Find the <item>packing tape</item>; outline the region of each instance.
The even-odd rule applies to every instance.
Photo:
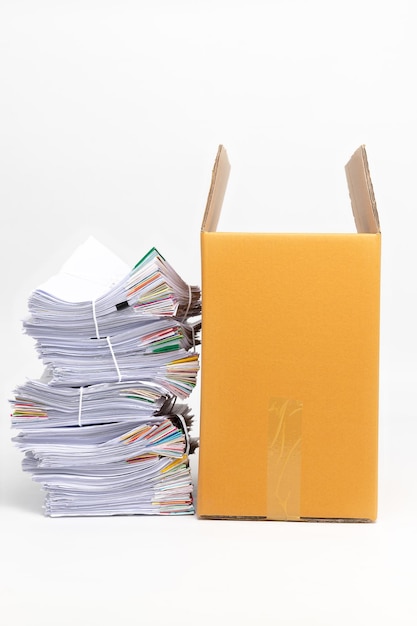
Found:
[[[272,398],[270,402],[269,413],[267,474],[267,518],[273,520],[300,520],[301,463],[302,415],[303,406],[301,402],[292,399]]]

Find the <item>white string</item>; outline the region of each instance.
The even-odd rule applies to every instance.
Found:
[[[79,401],[78,418],[78,424],[80,428],[82,425],[81,421],[82,407],[83,389],[83,387],[80,387]]]
[[[186,448],[184,454],[187,455],[189,454],[190,446],[190,440],[187,426],[184,418],[181,414],[177,414],[177,416],[181,422],[181,424],[182,424],[186,442]]]
[[[95,304],[95,300],[93,300],[92,303],[92,309],[94,322],[95,326],[96,334],[97,339],[100,339],[100,337],[97,319],[96,316]]]
[[[115,366],[117,371],[118,377],[118,382],[121,382],[122,378],[114,352],[111,343],[110,338],[108,335],[106,338],[114,363]]]
[[[186,320],[189,311],[191,306],[192,300],[192,292],[191,287],[192,286],[188,285],[189,298],[188,299],[188,305],[185,313],[183,319],[183,321]]]
[[[194,355],[196,351],[195,336],[194,325],[192,325],[191,328],[192,335],[193,349],[193,350]]]

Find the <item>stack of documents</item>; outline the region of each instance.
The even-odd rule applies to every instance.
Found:
[[[91,237],[66,263],[61,272],[31,294],[29,301],[29,315],[23,324],[26,333],[34,338],[37,352],[45,367],[41,380],[28,380],[16,388],[12,402],[12,426],[20,431],[13,440],[24,453],[23,467],[46,490],[45,511],[47,515],[185,514],[194,512],[192,493],[193,489],[188,458],[198,443],[190,435],[192,416],[185,402],[196,384],[199,362],[196,346],[200,329],[201,298],[200,289],[186,284],[154,247],[131,271]]]

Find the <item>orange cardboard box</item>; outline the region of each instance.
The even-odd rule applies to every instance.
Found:
[[[226,150],[220,145],[214,167],[211,186],[201,232],[203,325],[202,336],[200,447],[197,511],[200,518],[247,518],[285,520],[340,520],[373,521],[377,515],[378,395],[379,360],[380,259],[381,239],[378,217],[364,145],[355,152],[345,167],[357,233],[321,234],[216,232],[230,168]]]

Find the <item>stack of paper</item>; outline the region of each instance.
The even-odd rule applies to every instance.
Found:
[[[192,484],[188,456],[198,444],[190,435],[192,416],[187,405],[183,403],[195,386],[199,367],[196,345],[200,326],[201,299],[199,288],[187,285],[154,247],[131,271],[91,237],[66,263],[60,274],[32,293],[29,299],[29,316],[24,322],[25,332],[34,338],[39,356],[46,368],[40,380],[29,380],[16,388],[12,405],[12,425],[21,432],[13,439],[25,454],[23,466],[46,491],[45,512],[49,515],[179,514],[193,513]],[[105,287],[106,275],[112,282]]]

